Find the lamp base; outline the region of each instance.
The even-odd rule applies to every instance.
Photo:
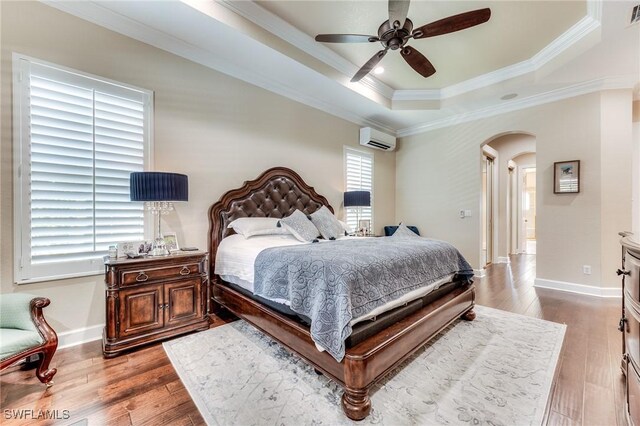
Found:
[[[163,238],[159,236],[154,241],[152,250],[149,252],[149,256],[165,256],[169,254],[169,252],[166,248],[166,244],[164,238]]]
[[[164,248],[155,248],[151,250],[148,255],[151,256],[165,256],[169,254],[169,252]]]

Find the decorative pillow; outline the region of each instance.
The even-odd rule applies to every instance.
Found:
[[[320,233],[316,227],[302,211],[296,210],[289,216],[279,221],[283,228],[286,229],[297,239],[304,242],[310,242],[320,235]]]
[[[246,217],[244,218],[239,218],[231,222],[228,226],[228,228],[232,228],[235,232],[247,238],[258,235],[267,235],[290,234],[288,230],[277,225],[280,219],[276,218],[256,217]]]
[[[310,215],[311,221],[316,227],[324,239],[337,239],[345,236],[345,230],[343,226],[340,222],[331,212],[326,206],[322,206],[320,209]]]
[[[400,223],[397,229],[390,238],[411,238],[415,237],[420,238],[420,236],[418,235],[407,227],[407,226],[402,223]]]

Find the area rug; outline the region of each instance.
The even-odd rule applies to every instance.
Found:
[[[165,350],[205,421],[211,425],[342,425],[347,424],[370,425],[538,425],[542,422],[565,332],[564,325],[484,307],[476,306],[477,317],[473,322],[456,321],[379,383],[371,390],[372,412],[363,422],[352,422],[343,414],[340,403],[342,388],[323,376],[318,376],[308,364],[244,321],[239,321],[163,343]]]

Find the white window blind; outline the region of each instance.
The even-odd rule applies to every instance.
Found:
[[[346,208],[346,220],[348,225],[352,230],[356,230],[358,226],[357,220],[371,220],[371,229],[373,229],[373,207],[374,203],[373,192],[373,155],[368,153],[348,148],[345,148],[345,178],[346,186],[345,191],[363,190],[371,192],[371,207],[366,207],[356,208],[354,207]]]
[[[129,201],[129,176],[132,171],[144,171],[150,152],[151,93],[14,54],[14,115],[16,134],[16,178],[15,205],[16,283],[99,273],[103,271],[102,256],[106,254],[109,246],[118,242],[144,240],[145,226],[143,204]]]

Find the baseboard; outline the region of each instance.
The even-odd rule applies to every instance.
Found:
[[[507,255],[507,257],[499,256],[496,261],[495,263],[501,263],[508,264],[510,263],[510,259]]]
[[[622,296],[621,289],[619,288],[604,288],[573,283],[537,278],[535,280],[534,287],[539,288],[543,288],[586,295],[607,298],[618,298]]]
[[[101,339],[104,326],[104,324],[94,326],[81,328],[58,333],[58,337],[59,341],[58,345],[58,349],[66,348]]]
[[[474,276],[478,278],[482,278],[486,276],[486,272],[484,268],[480,268],[482,269],[473,269],[474,275]]]

